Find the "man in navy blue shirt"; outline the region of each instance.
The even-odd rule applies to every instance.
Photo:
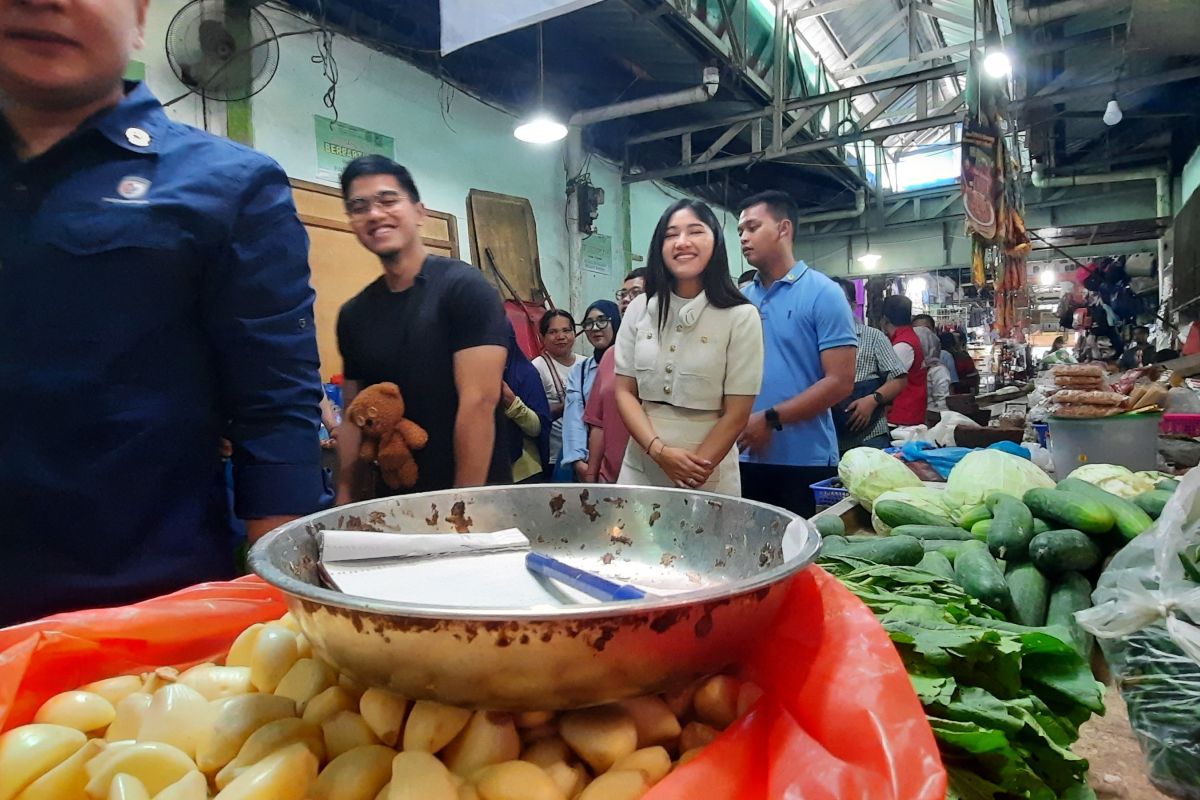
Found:
[[[314,511],[328,498],[320,468],[318,436],[320,390],[305,233],[296,216],[285,175],[273,161],[249,149],[171,121],[146,86],[121,82],[130,51],[141,44],[147,0],[0,0],[0,297],[0,394],[12,409],[0,437],[0,625],[69,609],[127,603],[203,580],[232,576],[233,554],[219,445],[223,436],[233,443],[236,508],[252,539],[290,518]]]

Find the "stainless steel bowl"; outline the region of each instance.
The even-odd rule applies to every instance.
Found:
[[[387,687],[412,699],[429,699],[459,706],[503,710],[553,710],[587,706],[668,689],[731,666],[760,641],[774,619],[786,591],[785,579],[814,561],[820,539],[809,522],[781,509],[740,499],[682,490],[602,485],[530,485],[459,490],[394,497],[345,506],[298,520],[268,534],[250,551],[250,568],[285,593],[289,607],[318,655],[364,685]],[[645,589],[695,587],[678,593],[641,601],[558,608],[455,607],[378,601],[343,594],[321,586],[315,532],[325,529],[419,532],[483,532],[519,527],[538,550],[601,571],[613,562],[648,567]]]

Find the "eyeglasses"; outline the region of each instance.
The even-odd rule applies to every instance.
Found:
[[[581,330],[586,331],[595,330],[600,331],[608,328],[611,321],[606,315],[587,319],[580,325]]]
[[[405,198],[403,194],[394,190],[384,190],[371,197],[357,197],[351,198],[345,202],[345,208],[349,216],[354,217],[366,216],[375,205],[385,212],[391,210],[400,204]]]
[[[628,289],[620,289],[615,294],[616,300],[632,300],[644,293],[643,288],[633,287]]]

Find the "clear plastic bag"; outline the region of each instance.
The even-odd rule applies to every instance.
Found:
[[[1127,705],[1131,724],[1147,760],[1151,780],[1164,792],[1185,800],[1200,800],[1200,568],[1200,469],[1187,474],[1153,527],[1124,546],[1104,571],[1093,594],[1094,608],[1076,614],[1079,624],[1097,637]]]

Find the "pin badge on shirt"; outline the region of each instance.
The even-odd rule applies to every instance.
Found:
[[[150,135],[144,130],[136,127],[132,127],[125,130],[125,135],[129,143],[137,147],[145,147],[149,146],[151,139]]]
[[[117,194],[122,198],[126,200],[135,200],[143,198],[147,194],[151,184],[147,179],[136,176],[125,176],[119,183],[117,189]]]

